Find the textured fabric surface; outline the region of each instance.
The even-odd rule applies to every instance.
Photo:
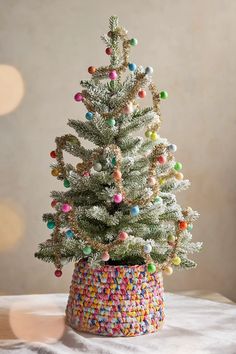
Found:
[[[76,263],[70,288],[70,294],[66,312],[67,314],[66,323],[79,332],[81,330],[88,332],[108,336],[133,336],[156,332],[162,324],[164,318],[163,303],[163,286],[162,273],[155,272],[151,275],[147,270],[147,265],[123,266],[114,266],[106,265],[96,268],[91,268],[87,262],[83,260]]]
[[[31,315],[40,318],[40,328],[44,329],[48,321],[54,316],[54,324],[57,328],[57,321],[60,321],[64,316],[68,294],[62,294],[32,295],[22,296],[4,296],[0,297],[0,307],[1,311],[0,324],[0,332],[1,338],[5,338],[0,341],[0,353],[5,354],[9,353],[22,354],[34,353],[47,354],[85,353],[98,354],[152,354],[156,353],[167,354],[202,354],[236,354],[236,306],[207,300],[199,299],[168,293],[164,295],[166,316],[163,328],[159,331],[153,334],[127,338],[121,337],[106,337],[83,333],[78,334],[68,327],[66,327],[59,340],[54,343],[48,344],[41,342],[25,342],[15,337],[11,328],[14,327],[14,320],[10,325],[8,320],[11,313],[10,309],[14,308],[14,304],[21,302],[24,304],[27,315]],[[33,321],[31,331],[35,331],[39,335],[39,327],[34,328]],[[49,304],[53,304],[53,306],[46,306]],[[40,308],[38,304],[43,304]],[[29,306],[32,302],[33,306]]]

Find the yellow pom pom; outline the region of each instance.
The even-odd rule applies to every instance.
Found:
[[[183,180],[184,176],[181,172],[177,172],[175,175],[175,178],[178,180]]]
[[[58,176],[60,172],[59,169],[55,168],[53,168],[51,172],[52,176],[56,177],[57,176]]]
[[[173,268],[170,266],[168,266],[163,270],[166,275],[171,275],[173,272]]]
[[[153,131],[150,136],[150,137],[152,141],[156,141],[158,138],[158,134],[154,131]]]
[[[180,257],[176,256],[172,259],[172,263],[177,266],[180,265],[181,261]]]
[[[165,181],[162,177],[160,180],[159,178],[159,184],[161,185],[165,183]]]

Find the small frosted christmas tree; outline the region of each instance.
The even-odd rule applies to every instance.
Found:
[[[188,258],[188,254],[200,250],[201,243],[191,243],[193,222],[199,215],[189,207],[183,209],[176,201],[175,192],[186,189],[190,184],[188,180],[183,180],[182,163],[176,162],[173,154],[178,147],[158,135],[161,122],[160,101],[169,97],[166,91],[159,91],[152,81],[153,68],[139,66],[129,61],[129,52],[138,42],[136,38],[129,39],[126,30],[118,25],[118,18],[113,15],[110,19],[110,31],[102,37],[106,45],[106,53],[110,59],[110,64],[105,67],[88,67],[91,79],[81,81],[82,91],[74,96],[75,101],[83,103],[86,107],[85,120],[69,120],[68,125],[76,131],[77,137],[69,134],[56,138],[56,149],[50,153],[55,162],[50,173],[64,184],[65,191],[51,193],[53,212],[44,214],[43,219],[52,232],[50,239],[39,245],[39,251],[34,255],[45,261],[54,263],[56,268],[55,275],[61,277],[63,264],[85,258],[91,265],[108,264],[120,264],[129,265],[146,263],[148,272],[152,273],[162,270],[167,274],[171,274],[174,268],[193,268],[197,264]],[[73,166],[64,162],[63,150],[78,158],[77,166]],[[88,149],[82,146],[77,136],[89,140],[95,145],[93,149]],[[149,91],[153,103],[151,107],[142,107],[143,100]],[[145,137],[134,136],[133,131],[146,127]]]

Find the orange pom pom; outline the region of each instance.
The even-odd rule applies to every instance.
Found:
[[[52,176],[57,177],[58,176],[60,172],[57,168],[53,168],[51,172]]]
[[[179,229],[182,231],[186,229],[187,229],[188,224],[187,223],[186,221],[179,221]]]
[[[119,180],[121,180],[122,174],[120,170],[115,170],[113,173],[113,178],[118,181]]]
[[[88,71],[90,74],[94,74],[96,72],[96,68],[94,66],[90,66],[88,69]]]

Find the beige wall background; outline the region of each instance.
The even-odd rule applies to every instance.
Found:
[[[131,60],[138,64],[154,66],[154,79],[160,89],[166,89],[169,93],[169,100],[162,103],[163,125],[160,133],[178,146],[177,157],[183,164],[185,177],[191,179],[192,185],[190,189],[177,195],[183,205],[189,205],[200,212],[201,216],[194,229],[194,240],[204,241],[204,250],[193,258],[199,263],[197,270],[176,272],[173,276],[165,279],[165,288],[169,291],[198,289],[219,292],[236,301],[235,251],[236,247],[235,190],[236,186],[235,149],[236,77],[235,73],[236,53],[235,41],[236,21],[236,2],[232,0],[172,0],[121,1],[101,0],[97,1],[61,0],[0,0],[0,23],[1,63],[17,67],[24,81],[25,93],[20,105],[10,113],[0,116],[0,181],[0,226],[3,239],[0,254],[0,293],[8,294],[67,292],[70,284],[73,264],[65,267],[63,277],[57,280],[53,275],[54,267],[38,260],[33,255],[39,242],[45,241],[50,234],[41,219],[43,212],[50,210],[49,192],[54,189],[61,190],[61,184],[51,177],[49,167],[51,160],[48,154],[53,149],[55,137],[72,131],[66,126],[68,117],[83,119],[85,108],[73,101],[73,94],[80,88],[79,81],[88,77],[87,66],[107,64],[108,59],[104,52],[105,46],[100,40],[100,35],[106,32],[108,27],[108,17],[113,14],[119,15],[121,23],[129,30],[129,34],[138,38],[140,44],[132,50]],[[7,243],[15,243],[11,248]]]

